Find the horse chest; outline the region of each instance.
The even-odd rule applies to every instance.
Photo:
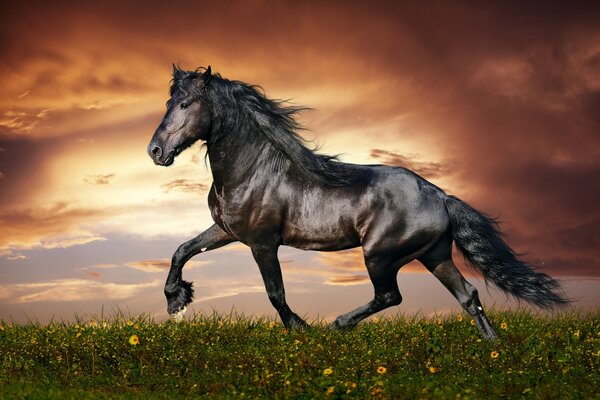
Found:
[[[251,232],[261,230],[264,221],[274,222],[274,215],[277,215],[270,208],[261,206],[253,196],[242,191],[218,189],[213,187],[209,195],[209,206],[213,220],[222,228],[227,232],[243,242],[250,238]]]

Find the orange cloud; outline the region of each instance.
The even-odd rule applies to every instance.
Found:
[[[105,185],[109,184],[111,180],[115,177],[116,173],[110,173],[112,174],[100,175],[88,175],[85,179],[84,177],[84,182],[94,185]]]
[[[161,185],[164,192],[177,191],[188,193],[202,193],[207,192],[208,186],[202,183],[196,182],[186,179],[177,179]]]
[[[169,270],[171,265],[170,260],[166,259],[159,259],[155,260],[147,260],[137,261],[126,263],[128,267],[145,272],[152,273],[163,273]],[[212,261],[204,260],[201,261],[197,260],[192,260],[187,262],[185,266],[186,270],[191,270],[199,268],[206,265],[212,264]]]
[[[111,300],[123,300],[134,296],[146,289],[160,286],[161,282],[157,280],[143,283],[129,284],[120,283],[102,282],[96,280],[76,279],[59,279],[47,281],[0,285],[0,298],[9,303],[55,302],[64,302],[85,301],[101,299],[106,301]]]
[[[51,249],[56,248],[63,248],[90,243],[95,241],[106,240],[101,236],[93,233],[83,228],[84,224],[97,221],[109,211],[107,210],[78,209],[67,203],[58,203],[51,207],[40,209],[12,209],[0,213],[0,223],[3,228],[3,234],[0,238],[0,255],[11,255],[18,250],[37,248]]]

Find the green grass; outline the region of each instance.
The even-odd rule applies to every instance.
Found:
[[[0,398],[95,398],[127,399],[132,398],[166,399],[198,397],[211,398],[474,398],[600,398],[600,314],[568,314],[547,318],[523,312],[492,312],[490,318],[499,331],[500,339],[495,342],[482,341],[471,321],[465,314],[430,320],[406,317],[363,323],[353,330],[334,330],[321,323],[304,330],[287,332],[279,322],[235,316],[197,316],[183,323],[156,323],[145,317],[129,318],[121,316],[104,321],[40,324],[0,324]],[[139,338],[139,345],[129,344],[133,334]],[[504,321],[507,329],[499,329]]]

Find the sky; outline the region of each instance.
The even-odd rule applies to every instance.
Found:
[[[477,2],[306,2],[249,0],[213,2],[158,2],[14,2],[4,7],[0,24],[0,319],[17,321],[61,319],[112,314],[116,310],[163,319],[168,316],[162,288],[174,249],[212,224],[206,200],[212,177],[199,144],[182,153],[171,168],[155,167],[145,149],[164,113],[173,62],[186,70],[209,65],[222,76],[262,86],[268,96],[313,108],[301,116],[305,137],[319,144],[323,153],[338,154],[344,162],[381,163],[408,167],[449,192],[502,221],[501,227],[510,245],[533,265],[562,282],[576,309],[598,310],[600,303],[600,50],[600,7],[584,3],[563,5]],[[358,249],[333,253],[279,249],[288,300],[293,310],[311,320],[332,318],[369,301],[373,293]],[[231,312],[275,316],[248,248],[233,244],[196,257],[184,268],[184,278],[195,282],[196,298],[193,313]],[[431,274],[414,262],[401,269],[398,280],[404,303],[386,312],[429,315],[458,311],[461,307]],[[460,264],[468,280],[478,287],[485,307],[510,308],[518,304],[482,282],[481,277]]]

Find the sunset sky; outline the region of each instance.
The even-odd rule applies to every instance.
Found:
[[[109,313],[115,309],[167,318],[163,287],[172,254],[179,244],[212,225],[206,199],[212,178],[199,145],[185,151],[170,168],[154,166],[145,149],[165,110],[173,62],[188,70],[209,65],[225,77],[261,85],[269,97],[286,99],[315,109],[302,115],[306,138],[316,140],[324,153],[340,154],[344,162],[404,165],[476,207],[501,219],[508,242],[529,261],[562,282],[578,308],[595,311],[600,305],[600,7],[569,3],[569,7],[525,5],[521,2],[406,2],[287,2],[279,1],[200,2],[20,2],[3,6],[0,31],[0,319],[20,321]],[[331,253],[306,252],[282,247],[280,255],[290,306],[309,319],[331,318],[369,301],[372,294],[359,250]],[[184,270],[184,277],[196,283],[195,312],[230,311],[232,307],[247,314],[275,316],[248,248],[239,243],[194,258]],[[456,301],[423,267],[414,264],[400,270],[399,285],[405,302],[387,312],[430,313],[461,309]],[[463,269],[480,291],[485,306],[508,307],[515,304]]]

